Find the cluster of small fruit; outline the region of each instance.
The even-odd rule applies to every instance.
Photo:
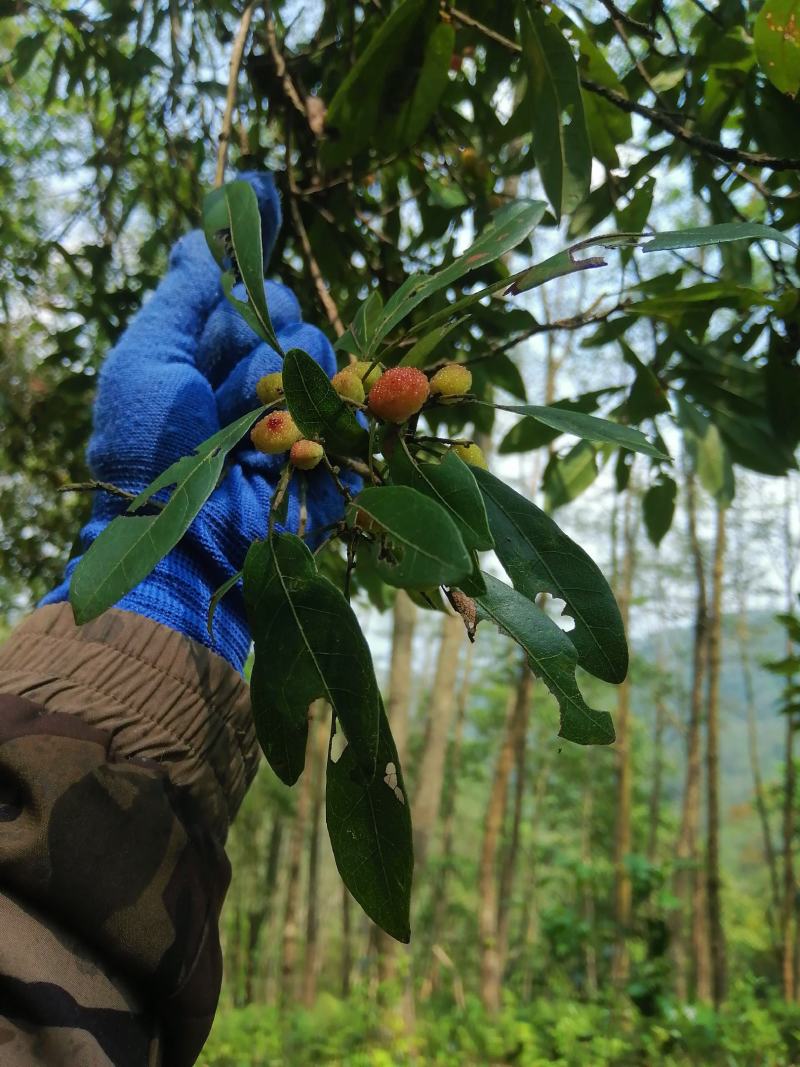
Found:
[[[468,395],[472,382],[471,372],[463,364],[449,363],[441,367],[429,378],[419,369],[401,366],[385,370],[377,363],[358,360],[333,375],[331,384],[339,396],[358,410],[365,411],[382,422],[400,426],[419,413],[429,399],[445,400]],[[312,470],[323,460],[324,448],[320,442],[304,438],[288,410],[273,410],[257,423],[251,432],[251,440],[257,450],[272,455],[289,451],[289,463],[301,470]],[[261,378],[256,389],[259,401],[266,405],[277,404],[283,397],[282,373],[274,372]],[[453,449],[465,461],[478,466],[487,466],[482,451],[476,444],[456,444]]]

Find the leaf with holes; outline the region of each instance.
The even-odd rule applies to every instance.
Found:
[[[341,591],[317,571],[314,557],[304,543],[293,534],[281,534],[251,545],[244,564],[244,590],[247,613],[256,651],[251,681],[251,698],[258,739],[276,775],[291,786],[303,770],[308,724],[308,707],[319,697],[330,703],[348,738],[352,761],[368,781],[375,772],[378,743],[380,699],[370,651],[355,615]]]
[[[525,650],[532,672],[542,680],[558,702],[561,718],[559,736],[578,744],[611,744],[616,738],[609,712],[590,708],[580,692],[575,677],[578,656],[574,646],[556,624],[525,596],[490,575],[485,573],[486,593],[476,598],[479,622],[490,620]]]
[[[570,539],[548,515],[488,471],[475,468],[473,472],[486,504],[489,525],[495,540],[495,551],[517,591],[532,601],[543,592],[565,601],[566,611],[575,621],[575,627],[567,637],[576,648],[579,665],[597,677],[612,683],[621,683],[627,674],[628,652],[622,618],[610,587],[598,567],[582,548]]]
[[[335,763],[329,754],[327,768],[326,801],[326,820],[335,862],[345,885],[370,918],[387,933],[403,943],[410,941],[410,899],[413,871],[413,850],[411,820],[407,793],[396,749],[384,710],[381,704],[376,774],[371,778],[363,774],[349,744]]]
[[[126,512],[118,516],[101,532],[78,563],[72,576],[69,595],[76,621],[80,624],[91,620],[115,604],[148,576],[158,563],[180,540],[218,483],[227,456],[266,408],[259,407],[209,438],[198,447],[193,455],[182,457],[149,485],[128,507]],[[136,515],[157,493],[171,486],[175,487],[168,500],[155,515]]]

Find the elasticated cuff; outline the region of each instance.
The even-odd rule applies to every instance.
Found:
[[[0,692],[11,693],[37,703],[49,711],[77,715],[89,725],[106,731],[112,736],[111,753],[116,759],[152,760],[167,768],[173,784],[189,792],[204,814],[209,830],[222,842],[257,768],[259,755],[251,714],[248,686],[223,658],[181,634],[142,616],[113,608],[84,626],[76,626],[70,604],[54,604],[37,609],[0,648]]]

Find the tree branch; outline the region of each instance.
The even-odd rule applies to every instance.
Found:
[[[298,205],[298,191],[292,168],[290,154],[287,150],[287,170],[289,189],[289,206],[294,228],[299,239],[305,259],[319,298],[328,319],[338,338],[344,334],[345,330],[335,302],[327,287],[318,263],[314,255],[310,240]]]
[[[238,79],[247,38],[255,8],[259,0],[252,0],[243,11],[238,30],[232,48],[223,121],[219,139],[214,187],[218,187],[223,184],[233,120],[233,113],[236,102]]]
[[[755,153],[730,147],[690,131],[665,114],[631,99],[616,90],[606,87],[581,74],[579,83],[588,91],[601,96],[621,110],[642,116],[683,142],[703,153],[725,161],[738,162],[774,170],[800,170],[800,158],[777,157],[764,153]],[[522,50],[520,45],[454,7],[450,7],[447,12],[455,20],[471,28],[516,54],[520,54]]]

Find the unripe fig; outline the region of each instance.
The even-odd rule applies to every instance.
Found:
[[[472,375],[468,368],[461,364],[455,363],[449,363],[436,372],[430,380],[430,391],[432,395],[451,396],[462,396],[469,392],[472,382]]]
[[[475,443],[455,445],[452,449],[464,462],[488,471],[488,464],[482,449]]]
[[[290,451],[290,461],[294,467],[306,471],[314,469],[322,460],[324,453],[323,447],[319,443],[306,439],[301,439],[293,444]]]
[[[290,449],[294,443],[300,440],[302,435],[289,412],[285,411],[276,411],[269,414],[255,425],[251,433],[251,440],[255,448],[259,451],[270,455],[282,453]]]
[[[278,371],[266,375],[260,378],[256,386],[256,391],[259,401],[265,405],[273,403],[284,396],[282,381],[282,373]]]
[[[429,382],[423,372],[415,368],[407,367],[395,367],[386,371],[371,389],[369,396],[369,407],[376,416],[389,422],[401,424],[421,409],[429,394]]]
[[[354,370],[349,367],[340,371],[332,378],[331,383],[339,396],[350,400],[360,404],[364,402],[365,394],[363,383]]]
[[[369,394],[370,390],[381,377],[383,373],[383,368],[381,364],[370,361],[358,361],[348,366],[347,370],[356,373],[364,386],[365,394]]]

